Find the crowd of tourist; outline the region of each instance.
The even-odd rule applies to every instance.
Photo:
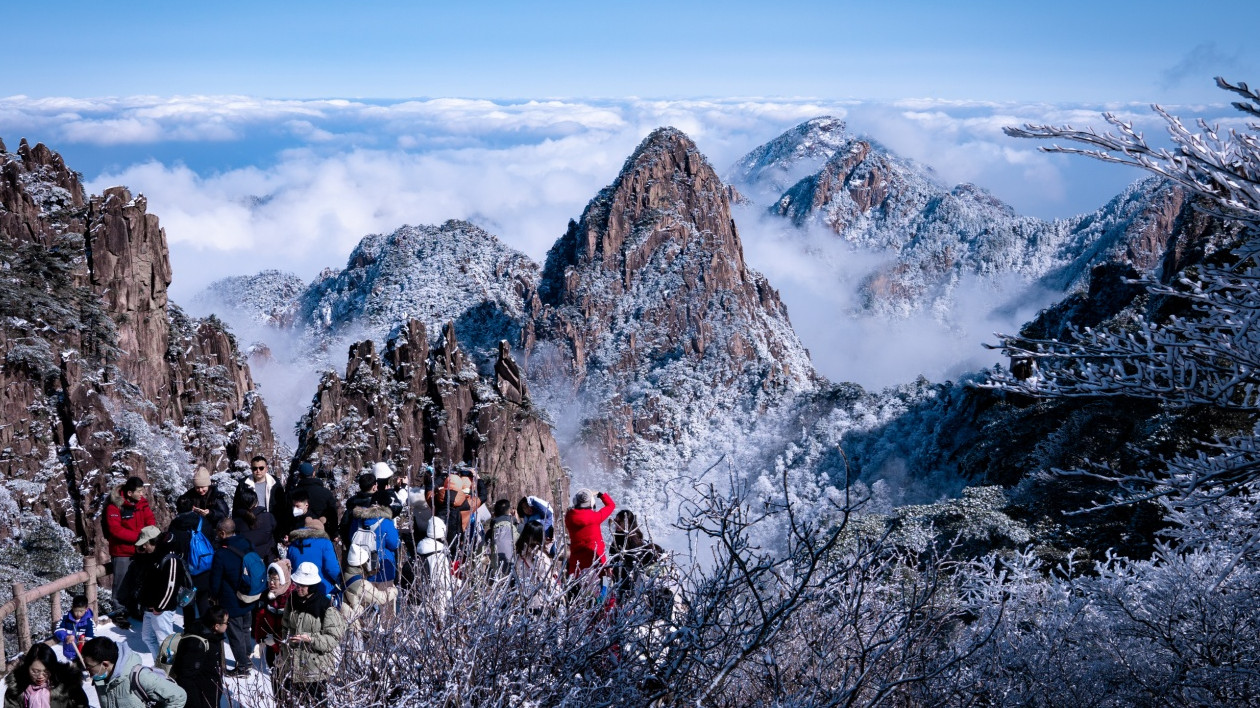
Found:
[[[605,544],[603,525],[617,510],[611,495],[580,489],[562,518],[567,543],[559,544],[555,509],[542,495],[485,503],[487,485],[467,466],[436,474],[430,466],[416,473],[416,487],[382,461],[359,475],[343,507],[309,462],[300,464],[284,482],[272,474],[265,457],[256,456],[228,499],[205,468],[197,469],[190,489],[175,500],[172,521],[162,530],[149,505],[144,479],[131,477],[110,493],[100,518],[112,563],[114,622],[124,631],[138,628],[147,656],[109,638],[96,636],[95,617],[85,596],[77,596],[50,641],[37,644],[19,660],[7,677],[4,708],[52,708],[88,705],[82,679],[86,672],[102,706],[218,707],[229,679],[248,677],[257,670],[269,675],[279,705],[313,705],[334,672],[334,654],[350,627],[369,611],[387,619],[398,611],[400,583],[441,592],[471,572],[485,572],[498,581],[551,587],[555,592],[528,595],[529,610],[542,612],[568,578],[590,575],[609,602],[630,588],[633,567],[656,562],[661,550],[645,539],[632,512],[620,510],[612,522],[612,564]]]

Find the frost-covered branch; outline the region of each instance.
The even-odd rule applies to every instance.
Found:
[[[1056,144],[1041,149],[1047,152],[1084,155],[1100,160],[1138,167],[1171,180],[1192,192],[1207,197],[1227,215],[1255,226],[1260,224],[1260,143],[1255,135],[1231,130],[1222,136],[1215,127],[1201,120],[1196,123],[1197,133],[1157,104],[1151,107],[1166,123],[1174,149],[1151,147],[1141,133],[1136,132],[1131,124],[1110,113],[1102,116],[1116,131],[1100,133],[1091,128],[1077,129],[1071,127],[1028,124],[1020,128],[1008,127],[1003,130],[1012,137],[1061,140],[1084,144],[1086,148],[1066,147]],[[1218,77],[1217,86],[1255,100],[1257,95],[1243,83],[1235,86]],[[1234,103],[1236,109],[1256,115],[1256,106],[1250,103]]]
[[[1197,133],[1158,106],[1152,107],[1166,121],[1174,149],[1153,148],[1130,125],[1107,113],[1105,117],[1117,132],[1030,125],[1005,130],[1011,136],[1066,140],[1083,144],[1089,149],[1066,148],[1055,145],[1044,149],[1055,152],[1076,153],[1142,168],[1178,183],[1206,202],[1208,211],[1243,226],[1240,239],[1221,262],[1201,265],[1168,285],[1145,279],[1147,292],[1164,302],[1179,305],[1178,313],[1159,320],[1150,315],[1102,329],[1073,329],[1064,341],[1003,335],[998,346],[1014,361],[1030,363],[1029,371],[996,374],[985,386],[1044,399],[1118,397],[1151,400],[1172,408],[1205,406],[1220,410],[1260,412],[1260,227],[1260,127],[1252,123],[1250,133],[1231,131],[1224,135],[1200,120]],[[1092,464],[1069,473],[1114,483],[1121,494],[1120,503],[1170,497],[1199,504],[1234,494],[1260,475],[1254,434],[1198,443],[1199,452],[1162,459],[1158,470],[1122,471],[1105,464]],[[1244,83],[1233,85],[1217,78],[1220,87],[1254,101],[1258,95]],[[1234,104],[1241,112],[1256,115],[1255,103]]]

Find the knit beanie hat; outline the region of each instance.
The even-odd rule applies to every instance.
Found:
[[[580,490],[575,494],[574,501],[574,508],[585,509],[593,508],[594,502],[594,491],[585,488]]]
[[[212,482],[209,470],[203,466],[199,466],[196,471],[191,484],[195,487],[206,487],[211,486]]]

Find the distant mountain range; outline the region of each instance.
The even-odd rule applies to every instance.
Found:
[[[155,479],[162,494],[181,492],[194,462],[227,472],[257,450],[276,457],[278,467],[313,458],[343,486],[363,466],[382,457],[414,472],[422,464],[474,464],[510,495],[536,489],[562,503],[568,492],[565,464],[581,482],[603,487],[648,515],[676,508],[687,481],[744,482],[770,499],[787,479],[793,493],[819,499],[846,481],[867,481],[889,503],[932,499],[978,481],[1020,488],[1029,515],[1048,515],[1053,495],[1031,472],[1069,464],[1085,449],[1096,459],[1125,460],[1126,442],[1158,450],[1190,428],[1199,439],[1218,422],[1123,405],[1030,405],[960,384],[915,380],[877,393],[818,375],[774,286],[747,264],[731,206],[738,193],[808,249],[810,228],[887,262],[861,280],[863,316],[896,318],[928,308],[948,315],[952,289],[965,278],[1011,278],[1064,295],[1024,327],[1030,336],[1071,337],[1073,326],[1119,326],[1136,316],[1165,316],[1132,280],[1144,276],[1169,282],[1233,238],[1229,229],[1195,208],[1180,190],[1152,179],[1136,183],[1092,214],[1049,222],[1022,216],[974,185],[942,186],[928,169],[846,132],[842,121],[824,118],[799,125],[737,162],[725,184],[688,136],[669,128],[656,129],[627,159],[619,175],[563,230],[541,266],[470,222],[408,227],[365,237],[342,268],[325,270],[312,284],[275,270],[217,281],[198,298],[225,320],[300,342],[294,358],[267,365],[323,370],[300,423],[295,457],[278,444],[248,363],[266,347],[241,348],[219,318],[193,319],[169,302],[165,234],[142,198],[118,187],[89,198],[57,154],[42,146],[0,149],[0,253],[6,285],[0,330],[5,398],[0,508],[16,508],[16,525],[0,529],[0,545],[47,520],[94,539],[96,499],[124,475],[139,472]]]
[[[202,297],[230,304],[234,315],[272,324],[303,340],[317,363],[359,338],[385,340],[403,335],[408,318],[422,322],[431,347],[446,347],[439,335],[447,321],[471,365],[490,376],[504,340],[520,362],[535,406],[550,416],[566,462],[586,479],[606,473],[641,505],[650,506],[664,481],[722,458],[745,471],[789,469],[802,485],[814,487],[847,474],[899,479],[899,499],[930,498],[978,474],[967,462],[939,457],[975,432],[974,421],[958,417],[980,405],[966,390],[920,381],[878,393],[827,381],[816,373],[773,286],[747,265],[730,207],[735,190],[721,180],[685,134],[660,128],[645,139],[610,186],[601,191],[558,239],[541,267],[475,225],[454,221],[365,237],[342,270],[329,270],[300,290],[291,277],[272,272],[218,282]],[[1010,280],[1066,294],[1077,309],[1042,326],[1105,319],[1087,293],[1116,273],[1161,275],[1194,260],[1186,244],[1203,240],[1185,231],[1193,212],[1180,190],[1152,179],[1136,183],[1092,214],[1054,221],[1025,217],[975,185],[942,186],[931,169],[895,155],[871,140],[849,135],[840,119],[820,118],[802,124],[744,156],[727,174],[739,193],[792,230],[822,229],[857,251],[888,255],[887,262],[860,282],[862,316],[899,318],[928,309],[949,315],[954,288],[965,278]],[[847,446],[855,468],[845,471],[836,450]],[[913,469],[931,463],[932,475]]]
[[[871,139],[847,134],[843,121],[831,117],[809,120],[743,157],[727,177],[745,195],[770,195],[792,176],[801,176],[762,206],[799,227],[816,227],[832,233],[859,252],[888,254],[890,262],[866,274],[859,285],[861,309],[877,315],[903,317],[925,310],[948,314],[954,306],[952,297],[959,282],[967,277],[994,282],[1011,275],[1059,292],[1084,287],[1089,269],[1124,250],[1140,262],[1150,258],[1137,253],[1149,238],[1142,232],[1167,232],[1167,206],[1180,199],[1173,188],[1152,178],[1136,184],[1092,214],[1051,221],[1017,215],[1011,207],[976,185],[943,186],[932,169],[895,155]]]

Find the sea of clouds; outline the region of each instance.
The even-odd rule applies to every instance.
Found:
[[[743,154],[803,120],[824,115],[842,117],[852,132],[869,136],[901,155],[930,165],[945,185],[972,181],[1024,213],[1049,219],[1095,210],[1140,175],[1135,170],[1038,151],[1039,143],[1005,137],[1002,127],[1030,123],[1104,127],[1099,113],[1110,110],[1159,141],[1163,123],[1145,106],[1020,104],[922,99],[882,102],[776,99],[499,101],[445,98],[403,101],[277,100],[227,96],[139,97],[84,99],[14,97],[0,99],[0,135],[12,151],[20,137],[47,143],[83,174],[91,193],[120,183],[145,196],[167,232],[175,276],[171,297],[185,304],[216,278],[277,268],[310,280],[324,267],[342,267],[352,248],[367,234],[391,232],[403,224],[440,223],[451,218],[471,220],[538,261],[593,196],[614,179],[625,159],[652,129],[669,124],[689,134],[721,175]],[[877,257],[857,254],[820,260],[809,254],[832,246],[817,234],[793,239],[783,223],[765,219],[759,207],[736,212],[749,262],[781,290],[800,335],[824,375],[869,386],[890,385],[923,374],[937,381],[997,361],[979,345],[998,331],[1011,331],[1050,297],[986,284],[960,288],[954,315],[896,322],[855,319],[849,314],[853,287]],[[1227,105],[1169,107],[1177,114],[1241,126]],[[1011,297],[1023,297],[1020,307],[1003,307]],[[823,262],[852,264],[840,269],[819,267]]]

